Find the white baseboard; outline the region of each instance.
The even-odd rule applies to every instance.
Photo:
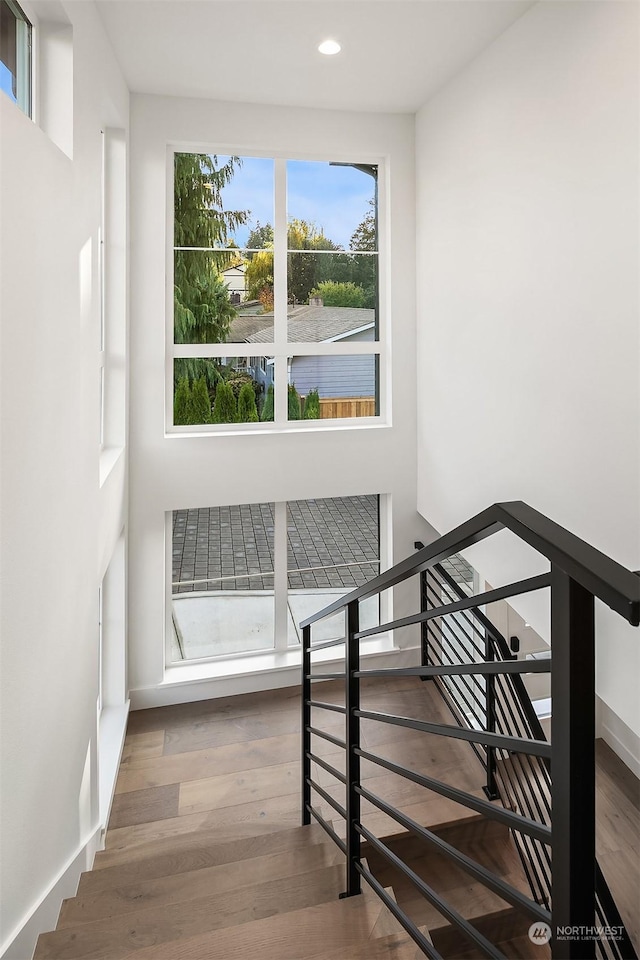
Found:
[[[55,929],[63,900],[76,895],[81,872],[90,870],[100,842],[101,829],[98,825],[88,838],[79,848],[55,878],[48,889],[36,902],[20,924],[7,938],[0,949],[1,960],[31,960],[40,934]]]
[[[618,717],[600,697],[596,697],[596,735],[602,738],[620,758],[636,777],[640,779],[640,737]]]
[[[179,666],[166,669],[163,683],[153,687],[142,687],[130,690],[131,709],[136,710],[238,695],[299,685],[301,681],[300,654],[297,650],[282,654],[263,655],[252,658],[230,660],[225,662]],[[363,659],[369,669],[417,665],[420,661],[420,651],[418,647],[403,649],[391,647],[366,654]],[[342,661],[331,660],[328,655],[321,665],[329,671],[333,666],[343,670]],[[215,677],[211,676],[212,669],[220,670],[221,675]],[[332,647],[326,654],[335,656]]]

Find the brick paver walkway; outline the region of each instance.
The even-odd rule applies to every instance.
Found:
[[[210,590],[228,590],[273,589],[273,576],[242,576],[248,574],[271,574],[273,570],[273,547],[274,527],[273,504],[268,503],[176,511],[173,516],[173,582],[216,578],[213,582],[173,587],[174,593]],[[365,582],[378,572],[377,564],[364,562],[379,559],[378,526],[378,498],[374,495],[289,502],[288,507],[288,554],[289,584],[290,589],[354,588]],[[357,564],[349,567],[308,571],[310,567],[333,567],[337,564]],[[222,577],[236,578],[225,580],[216,579]]]

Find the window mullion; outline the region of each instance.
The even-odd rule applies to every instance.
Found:
[[[274,341],[275,352],[274,413],[274,421],[281,424],[287,422],[287,399],[286,360],[285,352],[287,339],[287,253],[286,159],[276,159],[274,165]]]

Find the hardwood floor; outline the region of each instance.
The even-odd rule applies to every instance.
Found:
[[[343,856],[318,825],[300,828],[300,701],[297,689],[289,689],[137,712],[131,715],[104,852],[98,854],[93,871],[82,876],[77,896],[64,904],[57,931],[39,938],[37,960],[131,957],[135,960],[246,960],[257,953],[264,960],[415,960],[421,954],[374,895],[340,901],[337,896],[344,887]],[[598,858],[636,946],[640,948],[640,801],[637,781],[605,744],[598,742]],[[525,891],[524,878],[508,832],[499,825],[480,820],[467,809],[363,760],[362,775],[364,787],[393,804]],[[363,800],[363,823],[379,836],[394,835],[416,872],[441,891],[464,916],[495,924],[506,956],[530,958],[546,955],[529,945],[511,908],[442,857],[402,837],[397,823]],[[466,743],[362,721],[363,748],[482,796],[483,772]],[[363,683],[362,707],[451,722],[445,706],[433,691],[414,677]],[[436,910],[418,898],[409,883],[378,864],[381,881],[393,884],[394,895],[442,945],[442,956],[476,956]],[[314,736],[313,751],[339,770],[344,770],[344,752]],[[344,803],[344,787],[317,763],[311,775],[332,796]],[[341,737],[342,716],[335,713],[318,709],[313,722]],[[329,703],[343,703],[342,687],[333,681],[316,687],[316,698]],[[344,836],[344,824],[329,804],[316,795],[313,804]]]

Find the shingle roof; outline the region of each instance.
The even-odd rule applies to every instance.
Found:
[[[373,309],[364,308],[303,306],[295,308],[290,312],[288,320],[288,338],[290,342],[320,342],[345,335],[360,328],[372,325],[375,320],[375,313]],[[272,325],[264,327],[246,336],[247,342],[262,343],[270,343],[273,338]]]

